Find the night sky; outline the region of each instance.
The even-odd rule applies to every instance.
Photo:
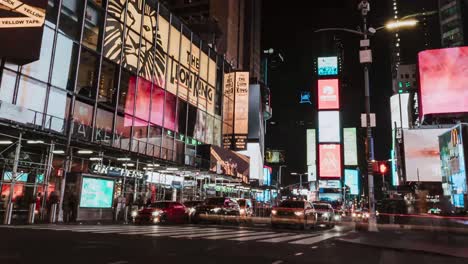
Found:
[[[341,39],[344,47],[344,67],[342,79],[341,99],[343,127],[360,127],[360,113],[364,113],[364,77],[362,67],[359,63],[359,36],[347,33],[312,33],[317,29],[327,27],[342,27],[355,29],[362,24],[360,14],[357,8],[358,0],[335,1],[329,0],[324,3],[312,1],[306,5],[318,5],[312,9],[304,5],[304,1],[293,0],[287,1],[263,1],[262,26],[262,49],[274,48],[284,56],[286,62],[270,69],[269,76],[273,114],[274,125],[268,123],[267,130],[266,148],[284,149],[286,153],[287,172],[306,172],[306,128],[316,128],[316,80],[314,74],[314,61],[317,56],[334,54],[326,53],[334,37]],[[390,56],[390,33],[380,32],[371,40],[374,62],[370,71],[371,85],[371,112],[376,112],[378,129],[374,128],[376,159],[388,159],[391,145],[391,134],[389,98],[392,94]],[[373,4],[369,19],[372,27],[379,27],[387,21],[388,2],[384,1],[372,1],[382,5]],[[300,91],[311,91],[313,104],[299,104]],[[365,131],[359,128],[358,144],[363,146]],[[298,180],[284,177],[282,181],[289,184]]]

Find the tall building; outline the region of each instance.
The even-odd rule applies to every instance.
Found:
[[[443,47],[450,47],[463,46],[468,43],[468,0],[439,0],[439,12],[441,35],[441,43]]]
[[[165,0],[164,2],[172,12],[176,14],[192,29],[196,32],[218,52],[224,53],[228,62],[236,69],[250,71],[250,77],[259,80],[260,78],[260,64],[261,49],[260,45],[261,15],[261,0],[227,0],[223,1],[215,0]]]

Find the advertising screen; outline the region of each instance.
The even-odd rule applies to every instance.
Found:
[[[340,111],[319,111],[319,126],[318,130],[319,136],[319,143],[340,143]]]
[[[319,188],[341,188],[341,181],[339,180],[320,180],[319,183]]]
[[[344,165],[352,166],[356,166],[358,165],[357,152],[357,143],[356,132],[356,128],[344,128],[343,130],[344,146]]]
[[[285,157],[284,150],[266,150],[265,153],[265,161],[268,163],[284,163],[285,161]]]
[[[403,94],[396,94],[392,96],[391,96],[390,100],[391,112],[391,118],[392,128],[409,128],[409,114],[408,110],[409,104],[409,93],[405,93]]]
[[[403,132],[404,140],[404,149],[407,181],[439,182],[442,180],[440,170],[440,162],[439,151],[438,136],[444,133],[447,129],[415,129],[409,130],[405,129]]]
[[[234,127],[234,146],[236,150],[245,150],[247,147],[248,125],[249,107],[249,72],[235,72],[235,83],[234,88],[235,88]]]
[[[463,144],[462,126],[459,125],[439,136],[440,158],[441,163],[442,183],[444,195],[450,197],[451,202],[455,207],[464,208],[465,204],[464,197],[467,192],[466,171],[465,156]]]
[[[319,57],[318,60],[318,74],[319,76],[336,75],[338,74],[338,59],[335,55],[334,57]]]
[[[270,186],[271,184],[271,180],[272,168],[267,166],[264,166],[263,171],[263,185]]]
[[[451,48],[431,50],[427,50],[419,53],[419,68],[421,95],[421,104],[420,115],[452,113],[468,112],[468,47]]]
[[[80,201],[80,207],[87,208],[112,208],[115,181],[112,180],[95,178],[83,177],[82,180],[81,196]]]
[[[339,144],[319,144],[319,172],[320,178],[341,178],[342,174],[341,161],[341,149],[340,151],[341,145]]]
[[[358,170],[352,169],[345,169],[345,185],[349,187],[351,189],[349,190],[351,195],[359,195],[359,174]]]
[[[308,181],[314,181],[317,179],[316,156],[316,130],[314,129],[307,129],[306,132],[306,139],[307,163]]]
[[[318,108],[319,110],[328,109],[339,109],[339,83],[338,79],[322,79],[318,80]]]

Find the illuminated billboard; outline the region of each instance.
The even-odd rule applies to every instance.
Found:
[[[114,189],[114,180],[103,179],[99,178],[83,177],[82,180],[82,184],[80,202],[80,207],[85,208],[112,208]]]
[[[423,51],[419,53],[420,95],[421,103],[420,115],[436,114],[457,113],[468,112],[468,47],[457,47],[455,48],[449,48]]]
[[[357,166],[358,164],[357,151],[357,145],[356,128],[345,128],[343,129],[344,149],[344,165],[353,166]]]
[[[265,153],[265,161],[268,163],[284,163],[285,161],[285,157],[284,150],[266,150]]]
[[[345,177],[345,185],[349,187],[350,189],[350,194],[353,195],[359,195],[359,174],[358,170],[354,169],[345,169],[345,173],[344,171]]]
[[[442,180],[440,169],[440,164],[439,147],[438,136],[444,133],[447,129],[413,129],[409,130],[405,129],[403,132],[404,142],[404,147],[406,171],[406,180],[409,181],[437,182],[441,182]]]
[[[319,111],[319,126],[318,130],[319,134],[319,143],[338,143],[341,141],[340,134],[340,111]]]
[[[338,79],[322,79],[318,80],[318,108],[319,110],[330,109],[339,109],[339,83]]]
[[[334,56],[332,57],[319,57],[318,60],[318,75],[320,76],[337,75],[338,73],[338,57]]]
[[[408,110],[409,104],[409,93],[405,93],[403,94],[396,94],[392,96],[391,96],[390,100],[391,112],[391,120],[392,128],[409,128],[409,114]]]
[[[320,178],[341,178],[342,174],[341,161],[341,144],[319,144],[319,172]]]
[[[307,163],[308,181],[314,181],[317,179],[316,156],[316,130],[314,129],[307,129],[306,132],[306,147],[307,155],[306,153]]]
[[[465,196],[467,193],[466,163],[465,154],[463,133],[467,131],[465,125],[457,125],[457,126],[447,131],[443,134],[439,136],[439,142],[442,179],[443,179],[442,184],[444,195],[449,196],[452,204],[456,207],[461,208],[465,208]]]

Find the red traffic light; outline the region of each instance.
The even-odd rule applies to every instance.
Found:
[[[379,166],[379,172],[382,174],[386,174],[388,170],[387,164],[383,162],[381,162]]]

